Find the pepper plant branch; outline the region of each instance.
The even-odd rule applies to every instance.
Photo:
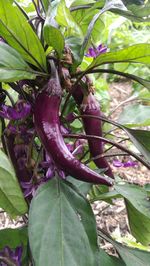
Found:
[[[32,0],[32,2],[34,6],[38,16],[42,21],[46,21],[44,19],[39,12],[38,6],[36,4],[34,0]]]
[[[76,134],[63,134],[63,137],[67,138],[84,139],[95,139],[103,141],[104,143],[108,143],[111,144],[121,150],[127,153],[139,161],[146,167],[149,169],[150,169],[150,164],[148,163],[144,160],[138,155],[130,150],[119,144],[111,140],[109,140],[105,138],[97,136],[92,135]]]
[[[125,104],[133,101],[139,101],[139,99],[137,99],[137,96],[131,96],[131,97],[124,101],[123,101],[119,104],[109,113],[109,117],[120,107]]]
[[[111,145],[108,149],[105,150],[105,153],[112,149],[114,146],[115,145]],[[123,140],[118,141],[118,143],[121,143],[127,140],[130,140],[127,138],[125,139],[121,139]]]
[[[86,164],[90,163],[90,162],[100,158],[110,157],[119,156],[131,156],[125,152],[119,152],[121,153],[117,152],[116,153],[104,154],[104,153],[94,157],[92,157],[84,162]]]
[[[9,99],[13,107],[15,105],[14,101],[10,94],[9,94],[7,90],[1,89],[1,91],[5,93],[5,94]]]
[[[87,115],[79,115],[75,117],[75,119],[84,118],[89,118],[94,119],[92,118],[96,119],[101,120],[108,123],[112,124],[117,127],[123,130],[124,130],[124,126],[123,126],[120,124],[111,120],[106,118],[107,117],[101,116]]]

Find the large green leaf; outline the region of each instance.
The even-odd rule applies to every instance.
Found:
[[[142,188],[136,185],[126,184],[122,185],[115,185],[115,188],[125,199],[126,206],[128,215],[130,228],[133,235],[136,239],[144,245],[146,245],[150,244],[150,203],[147,199],[147,192]]]
[[[36,74],[34,72],[29,66],[22,58],[20,54],[15,50],[6,44],[1,42],[0,43],[0,81],[3,82],[11,82],[20,80],[25,79],[34,79],[36,78]]]
[[[82,49],[85,49],[88,43],[94,28],[95,28],[95,26],[97,22],[100,18],[101,15],[105,12],[110,10],[114,8],[118,9],[119,7],[119,10],[124,9],[122,10],[126,9],[126,8],[121,0],[106,0],[105,3],[105,4],[101,10],[97,12],[96,13],[91,20],[88,26],[87,32],[85,37],[83,43]],[[95,5],[91,10],[98,7],[99,6],[99,2],[100,2],[100,7],[102,7],[104,1],[99,1],[98,2],[98,6]]]
[[[129,127],[147,126],[149,126],[150,124],[150,108],[149,106],[145,106],[140,104],[133,104],[129,106],[126,106],[123,110],[123,111],[119,117],[119,121],[118,122]]]
[[[45,53],[40,41],[35,33],[29,24],[26,18],[18,7],[11,4],[9,0],[1,0],[0,3],[0,34],[8,43],[10,45],[16,49],[22,55],[25,60],[39,68],[42,69],[46,70],[46,58]]]
[[[73,17],[70,11],[66,6],[65,0],[61,0],[57,8],[57,11],[56,20],[60,26],[66,27],[68,34],[67,32],[67,36],[76,36],[81,39],[83,39],[83,35],[82,31],[80,27],[76,22]]]
[[[60,30],[56,27],[56,23],[55,23],[53,15],[51,18],[52,9],[51,5],[50,7],[47,14],[44,26],[44,38],[48,45],[53,47],[57,52],[60,57],[61,57],[63,52],[64,46],[65,45],[64,38]]]
[[[150,131],[145,130],[133,129],[125,127],[123,127],[124,129],[127,133],[130,138],[136,147],[146,159],[149,163],[150,161],[150,140],[149,142],[150,138]]]
[[[101,65],[104,64],[112,63],[127,62],[137,63],[150,64],[150,44],[138,44],[131,46],[117,51],[115,52],[110,52],[103,54],[100,55],[96,58],[93,61],[88,68],[89,69],[91,69]]]
[[[81,28],[84,35],[86,34],[88,26],[93,17],[97,12],[96,10],[88,9],[81,9],[74,12],[72,12],[72,15],[78,24]],[[101,33],[104,28],[104,24],[102,20],[99,18],[94,25],[91,35],[92,39],[94,42],[95,43],[100,41],[99,38],[99,37]]]
[[[72,265],[77,266],[93,266],[98,265],[98,253],[96,227],[95,219],[91,208],[87,200],[69,183],[60,179],[55,178],[50,181],[39,189],[32,201],[29,213],[29,240],[32,253],[36,266],[44,265],[49,266],[53,265],[68,266]]]
[[[133,14],[139,17],[148,17],[150,13],[150,3],[146,3],[145,5],[136,5],[136,3],[133,3],[133,0],[130,4],[129,6],[128,4],[128,9],[132,11]]]
[[[26,213],[28,208],[27,209],[27,205],[25,201],[19,185],[15,175],[14,170],[7,157],[0,149],[0,207],[10,214],[10,215],[14,217],[18,215],[22,215]]]
[[[116,241],[113,240],[113,239],[108,236],[106,236],[103,232],[99,231],[99,236],[111,243],[116,249],[118,253],[124,262],[126,266],[149,266],[150,258],[150,252],[143,251],[138,249],[135,249],[124,246]],[[122,265],[124,265],[123,263]]]

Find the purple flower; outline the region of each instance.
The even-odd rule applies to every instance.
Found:
[[[22,101],[19,101],[16,105],[15,107],[8,106],[4,104],[1,105],[0,110],[0,116],[6,119],[13,120],[18,120],[26,118],[30,113],[31,111],[31,105]]]
[[[86,55],[87,57],[91,57],[95,58],[101,54],[105,53],[107,51],[107,47],[105,45],[101,44],[99,46],[95,48],[91,47],[88,49],[88,53]]]
[[[84,150],[84,143],[83,143],[79,140],[75,142],[75,144],[66,143],[68,144],[66,144],[68,149],[74,156],[80,154],[82,154]]]
[[[0,253],[0,257],[1,256],[8,259],[13,263],[15,263],[16,266],[21,266],[21,259],[23,251],[22,247],[20,246],[16,247],[16,249],[14,250],[10,249],[7,245]],[[9,264],[2,262],[0,264],[2,266],[6,266]]]
[[[54,178],[55,172],[55,166],[51,157],[46,153],[45,154],[45,161],[41,162],[40,165],[43,169],[46,169],[46,173],[45,178],[48,180],[52,178],[53,176]]]
[[[39,182],[39,184],[35,183],[33,178],[30,178],[32,179],[28,182],[21,182],[21,186],[24,190],[24,196],[25,198],[31,195],[34,197],[36,191],[40,184]]]
[[[119,160],[114,160],[113,162],[113,166],[118,167],[134,167],[138,165],[138,163],[130,160],[126,162],[122,162]]]

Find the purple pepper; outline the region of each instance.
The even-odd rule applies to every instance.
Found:
[[[60,124],[59,113],[61,101],[62,90],[57,73],[55,73],[55,76],[51,78],[47,85],[46,91],[44,91],[38,95],[35,102],[34,111],[34,119],[35,127],[39,137],[47,152],[52,158],[55,163],[61,170],[66,171],[70,175],[79,180],[91,183],[100,184],[104,184],[110,186],[112,185],[112,181],[108,178],[100,175],[95,172],[87,167],[74,157],[68,149],[65,143],[61,133]]]
[[[90,92],[88,96],[84,96],[83,94],[81,85],[77,85],[75,90],[73,92],[73,96],[80,109],[80,111],[81,115],[85,115],[94,116],[100,117],[101,115],[100,107],[94,96]],[[84,117],[82,118],[84,126],[84,129],[87,135],[103,136],[102,135],[102,125],[101,120],[88,117]],[[88,141],[91,157],[96,157],[102,154],[103,152],[103,144],[101,140],[89,139]],[[114,178],[112,171],[106,159],[102,157],[101,158],[95,159],[94,160],[94,161],[96,165],[99,169],[106,169],[105,174],[112,178]]]

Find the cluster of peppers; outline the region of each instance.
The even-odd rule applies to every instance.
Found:
[[[19,100],[11,107],[1,103],[6,101],[4,94],[1,90],[1,102],[0,115],[3,122],[3,129],[2,140],[5,151],[10,158],[14,167],[16,174],[25,196],[30,200],[39,184],[43,183],[54,176],[56,171],[60,177],[69,175],[79,180],[95,184],[104,184],[110,186],[112,185],[113,174],[107,161],[104,157],[100,157],[103,153],[103,144],[101,140],[92,138],[88,139],[89,150],[91,157],[95,158],[94,161],[97,167],[104,170],[105,175],[101,175],[88,167],[77,158],[68,147],[64,140],[61,121],[60,112],[64,90],[69,90],[79,110],[83,123],[84,130],[86,135],[102,136],[102,125],[100,119],[92,118],[92,116],[101,117],[100,107],[91,88],[89,77],[85,77],[79,82],[71,83],[71,79],[69,75],[69,70],[62,65],[58,67],[54,61],[50,59],[50,79],[45,81],[41,90],[33,90],[29,94],[29,87],[26,92],[23,86],[29,83],[31,87],[30,81],[25,81],[17,82],[23,95],[19,94]],[[33,144],[35,146],[39,160],[35,161],[32,157]],[[40,138],[41,145],[35,141],[36,137]],[[4,118],[10,120],[6,127]],[[89,89],[83,90],[85,84]],[[43,153],[41,157],[41,149]],[[13,87],[15,90],[17,87]]]
[[[65,143],[61,132],[60,125],[60,119],[59,115],[61,102],[62,98],[62,89],[59,76],[55,65],[51,62],[51,78],[48,82],[44,89],[40,92],[35,101],[34,110],[34,120],[36,131],[41,140],[41,141],[44,146],[46,151],[50,155],[57,166],[68,174],[77,179],[95,184],[104,184],[109,186],[112,185],[111,177],[113,179],[113,174],[109,165],[105,158],[94,159],[94,161],[98,168],[106,170],[106,176],[102,176],[89,168],[72,155],[72,154],[68,149]],[[73,96],[80,110],[81,114],[87,114],[99,116],[101,115],[100,111],[100,107],[94,96],[92,92],[88,92],[88,95],[84,96],[81,84],[71,88]],[[91,135],[102,136],[102,128],[101,121],[96,119],[83,118],[83,122],[84,128],[86,134]],[[92,157],[96,157],[103,153],[103,143],[99,140],[94,140],[90,139],[89,142],[89,146],[90,152]]]

